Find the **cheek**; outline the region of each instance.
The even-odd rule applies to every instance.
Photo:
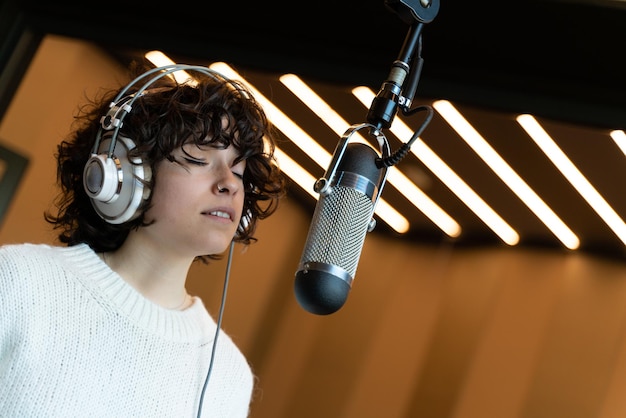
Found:
[[[180,213],[181,209],[190,207],[191,192],[194,190],[187,190],[192,188],[189,182],[175,182],[171,177],[167,177],[158,182],[153,190],[152,206],[147,213],[151,218],[165,218],[173,216]]]
[[[244,193],[239,193],[235,198],[234,203],[240,217],[243,213],[243,209],[244,203],[245,198]]]

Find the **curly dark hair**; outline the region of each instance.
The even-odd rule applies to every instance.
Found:
[[[199,70],[193,74],[196,83],[178,83],[169,77],[161,77],[151,83],[146,92],[134,100],[132,109],[125,117],[119,134],[132,139],[136,146],[128,152],[129,159],[140,158],[144,165],[150,165],[152,176],[145,181],[145,187],[151,190],[158,179],[157,164],[165,159],[172,159],[172,151],[187,143],[224,148],[233,145],[239,154],[238,161],[245,160],[246,166],[243,178],[245,193],[243,212],[248,218],[236,235],[235,241],[247,245],[257,240],[253,235],[259,219],[264,219],[276,211],[279,199],[285,194],[286,180],[276,163],[274,157],[277,134],[263,110],[247,88],[239,82],[216,76],[207,67],[207,73]],[[106,114],[115,97],[125,92],[121,88],[115,91],[104,91],[80,107],[74,121],[74,131],[58,145],[55,156],[57,161],[57,179],[61,190],[55,201],[56,214],[49,211],[44,212],[45,220],[61,230],[57,239],[70,246],[85,243],[97,252],[114,251],[122,245],[131,230],[147,226],[144,215],[151,204],[151,195],[140,203],[136,217],[120,224],[109,223],[99,216],[83,186],[83,173],[85,165],[91,155],[96,139],[101,133],[101,117]],[[130,73],[136,81],[143,74],[147,74],[148,68],[145,64],[135,62],[130,65]],[[128,96],[145,87],[145,80],[137,86],[125,86]],[[206,255],[199,258],[206,262],[210,259],[219,259],[220,255]],[[223,120],[230,122],[223,127]]]

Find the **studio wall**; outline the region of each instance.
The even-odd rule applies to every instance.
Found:
[[[343,308],[333,315],[317,316],[300,309],[293,294],[293,280],[312,214],[312,206],[288,194],[277,213],[259,225],[258,242],[246,248],[237,245],[234,255],[223,326],[247,356],[257,376],[257,388],[252,406],[251,418],[411,418],[616,418],[626,416],[626,267],[623,262],[579,252],[499,246],[457,247],[447,239],[435,244],[410,241],[375,232],[367,236],[352,292]],[[54,243],[55,235],[42,217],[55,195],[54,147],[71,128],[72,117],[86,96],[96,94],[101,86],[112,87],[126,81],[123,67],[90,43],[56,36],[45,37],[0,125],[0,143],[26,156],[30,162],[0,226],[0,244],[26,241]],[[201,297],[214,315],[218,311],[225,271],[225,260],[208,265],[194,265],[188,289]]]

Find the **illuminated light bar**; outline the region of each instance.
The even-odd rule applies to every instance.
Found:
[[[312,175],[292,159],[284,152],[276,146],[274,155],[282,171],[284,172],[302,188],[313,197],[317,199],[318,196],[311,186],[316,180],[313,175]]]
[[[626,244],[626,225],[622,219],[571,161],[532,115],[525,114],[519,115],[516,119],[518,122],[531,138],[577,191],[624,244]]]
[[[147,52],[144,56],[157,67],[169,65],[177,65],[172,60],[160,51],[155,50]],[[174,79],[177,83],[182,84],[188,83],[195,84],[195,78],[185,71],[181,70],[172,73],[168,75]]]
[[[610,136],[623,153],[626,155],[626,133],[622,130],[614,130],[610,132]]]
[[[451,103],[445,100],[438,100],[433,103],[433,107],[437,110],[446,121],[474,151],[505,183],[567,248],[573,250],[579,248],[580,242],[578,238],[570,229],[552,210],[524,181],[470,124]]]

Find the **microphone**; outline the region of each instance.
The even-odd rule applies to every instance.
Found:
[[[296,298],[301,307],[313,314],[326,315],[333,313],[340,309],[347,299],[356,271],[366,234],[375,228],[374,211],[375,205],[381,193],[386,177],[386,166],[379,167],[380,157],[372,147],[362,143],[348,143],[350,134],[346,133],[338,145],[326,175],[315,183],[315,190],[320,194],[313,216],[304,250],[296,273],[294,286]],[[361,127],[372,126],[364,123]]]
[[[424,24],[432,21],[439,11],[439,0],[385,0],[385,4],[407,23],[411,24],[398,58],[393,64],[390,73],[368,111],[367,119],[368,123],[351,126],[341,138],[328,169],[323,177],[317,180],[313,189],[320,194],[309,229],[306,244],[295,277],[294,285],[296,298],[301,307],[313,314],[328,315],[340,309],[347,299],[356,271],[366,234],[375,228],[374,209],[386,180],[387,168],[396,164],[406,156],[411,146],[432,118],[433,111],[431,106],[421,106],[411,109],[412,100],[419,80],[423,62],[421,58],[421,34]],[[399,107],[406,116],[422,110],[428,111],[427,117],[419,130],[394,154],[390,155],[389,145],[381,130],[390,127]],[[381,157],[370,146],[360,143],[348,143],[352,134],[365,126],[369,128],[370,135],[376,138],[381,149]]]

